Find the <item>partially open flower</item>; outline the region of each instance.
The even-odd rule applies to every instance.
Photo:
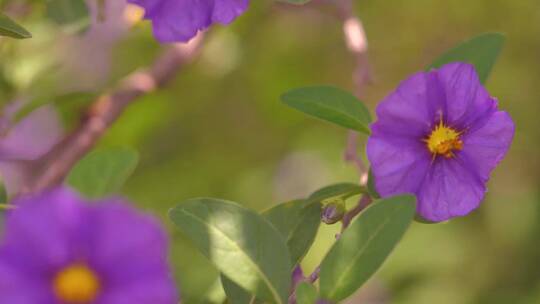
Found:
[[[214,23],[229,24],[246,10],[250,0],[129,0],[130,3],[137,4],[145,9],[145,19],[151,20],[153,25],[154,34],[159,41],[164,42],[187,42],[199,32],[207,28]]]
[[[424,218],[431,221],[444,221],[453,217],[465,215],[478,207],[486,192],[486,184],[492,171],[505,155],[511,143],[514,133],[514,124],[507,113],[498,110],[496,100],[492,98],[482,85],[473,66],[465,63],[452,63],[433,71],[417,73],[406,80],[377,107],[378,120],[371,126],[372,132],[367,145],[367,153],[371,164],[377,190],[382,197],[403,193],[411,193],[417,195],[418,205],[418,213]]]
[[[47,193],[21,199],[15,202],[19,207],[7,217],[4,236],[0,244],[0,303],[27,304],[121,304],[126,303],[149,304],[178,304],[178,299],[167,265],[167,247],[166,236],[154,220],[138,213],[128,206],[113,200],[108,200],[91,206],[67,189],[60,188]]]

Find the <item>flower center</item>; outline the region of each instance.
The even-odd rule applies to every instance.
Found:
[[[90,303],[97,298],[100,288],[100,282],[98,277],[95,272],[83,264],[74,264],[58,272],[54,279],[54,291],[57,298],[63,302],[71,304],[81,304]]]
[[[450,158],[454,156],[453,150],[462,150],[463,143],[460,137],[461,133],[448,126],[444,125],[442,119],[440,122],[431,133],[424,141],[426,144],[429,150],[434,156],[441,155]]]

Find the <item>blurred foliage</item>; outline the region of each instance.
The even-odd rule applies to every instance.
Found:
[[[241,202],[253,209],[262,210],[279,203],[305,196],[324,185],[344,181],[355,182],[358,178],[354,168],[341,160],[346,138],[345,130],[305,116],[284,106],[278,96],[292,88],[317,84],[328,84],[353,91],[351,76],[354,62],[343,41],[340,23],[332,7],[316,1],[304,6],[277,4],[269,0],[253,0],[249,11],[229,27],[215,27],[207,34],[202,53],[194,62],[185,67],[167,88],[145,96],[131,106],[101,141],[99,147],[127,146],[140,151],[140,165],[123,190],[124,194],[144,209],[165,219],[167,210],[177,203],[191,197],[210,196]],[[369,40],[370,62],[374,75],[374,83],[366,88],[363,99],[371,109],[406,76],[420,70],[457,43],[484,32],[506,33],[507,42],[487,84],[489,91],[512,116],[518,127],[514,142],[507,157],[492,175],[487,199],[480,209],[467,217],[436,225],[414,224],[390,259],[376,277],[369,282],[350,303],[373,303],[389,297],[391,303],[452,303],[540,303],[540,247],[535,243],[540,231],[540,129],[536,124],[539,104],[540,3],[535,0],[479,0],[475,1],[411,0],[377,1],[356,1],[356,13],[362,18]],[[101,92],[109,88],[130,72],[153,61],[163,48],[153,40],[148,22],[138,23],[112,51],[112,66],[109,73],[92,78],[93,70],[75,68],[87,57],[72,55],[66,61],[68,46],[75,38],[46,17],[47,11],[43,1],[2,0],[0,6],[9,15],[21,15],[16,20],[30,31],[34,38],[22,41],[0,39],[0,100],[2,104],[20,95],[41,99],[62,96],[73,91]],[[186,237],[171,230],[172,256],[184,303],[212,303],[223,297],[217,272]],[[303,266],[308,274],[322,259],[339,227],[323,225]],[[80,113],[88,101],[63,100],[55,104],[64,115],[68,128],[79,121]],[[24,4],[32,4],[31,11]]]

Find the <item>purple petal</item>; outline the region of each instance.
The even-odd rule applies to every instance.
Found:
[[[441,110],[444,106],[444,93],[438,84],[436,73],[417,73],[401,83],[397,89],[387,97],[378,105],[376,110],[378,121],[371,126],[374,133],[378,133],[413,138],[417,140],[428,135],[431,130],[432,124],[439,118]]]
[[[416,141],[397,140],[396,138],[373,135],[368,140],[367,149],[367,153],[375,179],[375,186],[378,192],[383,196],[408,193],[416,193],[420,186],[430,167],[431,156],[424,144],[420,140]]]
[[[159,225],[153,218],[140,214],[131,208],[119,203],[112,202],[94,209],[95,219],[100,225],[93,228],[92,255],[92,259],[101,264],[102,268],[108,268],[112,269],[125,266],[128,267],[131,262],[136,261],[162,262],[166,261],[167,243],[167,239]],[[124,269],[129,272],[129,269]]]
[[[31,273],[37,273],[42,272],[46,274],[52,269],[67,264],[80,249],[73,241],[73,235],[79,236],[80,232],[79,227],[85,227],[83,216],[87,207],[83,204],[80,204],[77,196],[69,190],[62,188],[38,195],[39,199],[33,196],[24,197],[13,201],[16,205],[20,206],[17,210],[8,215],[6,222],[6,233],[2,244],[7,256],[14,265]]]
[[[38,303],[43,304],[55,304],[55,302],[50,291],[49,283],[46,279],[40,280],[34,277],[26,275],[18,271],[5,262],[5,260],[0,252],[0,303],[19,304],[34,304]]]
[[[171,280],[166,279],[163,275],[158,275],[156,276],[146,276],[137,281],[123,285],[110,291],[106,291],[96,304],[131,304],[135,303],[140,304],[178,304],[178,297],[176,293],[175,288]]]
[[[475,171],[483,181],[487,181],[491,172],[496,166],[505,156],[511,144],[515,130],[515,126],[508,113],[501,111],[497,111],[491,115],[485,124],[472,132],[465,133],[463,137],[464,147],[458,156],[465,160],[469,167],[474,169]]]
[[[478,207],[486,191],[485,183],[479,179],[475,173],[473,168],[468,168],[457,158],[437,158],[433,163],[421,186],[417,194],[418,204],[418,213],[425,219],[436,222],[447,220],[454,217],[466,215]]]
[[[198,32],[206,29],[214,22],[225,24],[230,23],[247,9],[250,0],[127,0],[131,3],[142,6],[145,10],[145,18],[152,20],[154,34],[158,40],[165,43],[182,41],[186,42],[193,38]]]
[[[174,283],[169,274],[167,260],[167,238],[160,226],[153,218],[142,215],[122,204],[112,202],[94,210],[95,219],[98,224],[93,229],[92,251],[89,262],[96,267],[104,276],[108,283],[111,291],[105,297],[102,303],[124,303],[115,301],[121,296],[132,303],[174,303],[177,298]]]
[[[214,0],[214,7],[212,17],[213,22],[218,22],[222,24],[228,24],[232,22],[235,18],[243,13],[247,9],[249,4],[249,0]]]
[[[443,87],[446,93],[446,110],[444,119],[450,125],[462,130],[469,129],[481,119],[496,110],[496,103],[485,89],[480,82],[476,71],[473,65],[465,63],[452,63],[444,66],[438,70],[438,76]]]
[[[48,152],[61,138],[62,132],[62,128],[60,124],[60,120],[56,112],[52,107],[44,106],[34,111],[14,126],[4,138],[0,140],[0,156],[4,160],[8,160],[12,159],[19,160],[31,160],[36,159]]]

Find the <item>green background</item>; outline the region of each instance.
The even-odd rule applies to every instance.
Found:
[[[280,95],[291,88],[317,84],[329,84],[353,91],[352,74],[355,61],[344,45],[342,26],[331,6],[318,1],[304,6],[277,4],[267,0],[253,0],[250,9],[230,27],[215,26],[207,35],[201,55],[183,69],[167,88],[148,95],[134,103],[101,141],[100,147],[130,146],[140,152],[140,164],[121,192],[140,207],[165,219],[167,210],[176,204],[192,197],[211,196],[239,202],[258,211],[281,202],[307,195],[318,188],[331,183],[358,180],[354,168],[341,160],[347,136],[345,130],[305,116],[283,105],[279,100]],[[506,34],[506,44],[487,84],[488,90],[511,115],[517,126],[514,142],[506,158],[492,175],[486,200],[479,209],[467,217],[436,225],[414,224],[383,268],[349,303],[449,303],[540,303],[540,206],[539,175],[540,129],[538,125],[540,109],[540,3],[535,0],[508,1],[504,0],[403,0],[383,1],[356,1],[355,12],[363,21],[369,42],[369,55],[374,81],[364,90],[364,100],[372,112],[378,102],[410,74],[421,70],[450,47],[479,34],[494,31]],[[15,91],[30,91],[53,96],[76,81],[60,72],[66,63],[54,43],[68,36],[43,18],[46,9],[37,0],[33,10],[21,22],[34,34],[31,40],[0,43],[1,68],[11,84],[0,83],[0,97],[5,103]],[[191,243],[164,221],[171,232],[172,245],[171,256],[185,303],[211,303],[222,296],[216,282],[217,273]],[[161,50],[151,35],[149,23],[143,22],[135,27],[114,49],[111,75],[98,81],[98,91],[107,88],[136,68],[150,63]],[[307,273],[320,261],[333,240],[338,226],[323,226],[304,264]],[[67,117],[71,126],[78,116],[77,106],[72,103],[60,107],[69,110]]]

